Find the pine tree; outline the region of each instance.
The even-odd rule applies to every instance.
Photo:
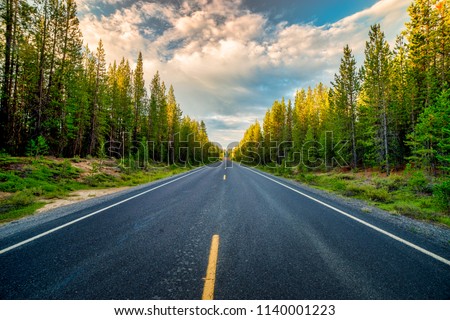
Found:
[[[104,117],[106,86],[106,68],[105,53],[102,41],[101,39],[98,45],[93,67],[95,71],[95,76],[91,110],[91,115],[90,138],[88,154],[94,155],[98,147],[98,143],[102,140],[104,121],[105,123]]]
[[[450,138],[449,134],[450,122],[450,89],[447,89],[440,95],[435,104],[427,107],[419,117],[418,122],[415,128],[414,133],[409,136],[411,144],[415,145],[414,157],[410,159],[418,165],[422,165],[428,168],[432,172],[437,173],[438,169],[446,170],[449,165],[449,153],[450,149],[449,144]]]
[[[356,61],[349,46],[345,45],[343,52],[343,55],[339,69],[339,74],[335,74],[335,79],[333,84],[333,112],[338,125],[334,127],[335,131],[335,136],[339,139],[351,140],[351,164],[354,169],[357,165],[358,161],[357,154],[357,140],[356,123],[358,115],[357,106],[357,100],[360,88],[360,83],[356,65]]]
[[[9,129],[8,127],[11,120],[11,104],[12,82],[14,69],[13,60],[15,39],[14,38],[14,30],[17,25],[16,21],[17,3],[19,1],[11,0],[6,0],[4,7],[4,13],[5,35],[3,63],[3,76],[1,90],[0,113],[0,148],[6,147],[8,139],[7,137]]]
[[[292,148],[293,144],[292,140],[293,138],[292,132],[293,128],[293,112],[292,103],[290,99],[289,98],[288,103],[286,110],[285,119],[285,121],[283,130],[283,134],[282,145],[278,148],[281,148],[284,156],[288,156]]]
[[[281,102],[275,101],[271,109],[270,116],[271,116],[270,123],[270,136],[274,146],[271,150],[271,159],[276,161],[279,165],[281,163],[281,159],[284,157],[283,151],[280,147],[283,140],[283,134],[285,125],[286,111],[286,106],[283,98]]]
[[[364,97],[363,102],[366,106],[366,115],[367,126],[372,126],[376,127],[377,136],[373,137],[378,143],[379,164],[384,164],[386,172],[389,176],[390,170],[390,163],[389,146],[390,142],[389,135],[390,106],[391,74],[391,53],[387,42],[379,24],[371,26],[369,33],[369,39],[366,43],[364,67],[364,76],[363,85]]]
[[[416,106],[415,108],[419,113],[428,106],[434,103],[448,79],[440,79],[439,75],[443,75],[445,78],[448,73],[448,59],[443,59],[440,65],[439,58],[445,57],[445,53],[448,52],[448,35],[445,35],[448,25],[448,18],[446,18],[448,10],[448,4],[442,5],[440,11],[436,6],[438,0],[415,0],[408,9],[410,20],[406,25],[406,32],[409,50],[409,56],[412,66],[415,84],[418,96],[415,101]],[[437,52],[442,51],[442,55]],[[443,67],[442,71],[438,70]]]
[[[182,116],[182,112],[176,100],[173,86],[171,85],[168,92],[167,99],[168,126],[169,156],[169,161],[172,162],[179,158],[179,142],[176,138],[178,134],[179,136],[181,118]]]
[[[392,62],[391,83],[391,100],[392,106],[391,110],[392,124],[392,146],[391,150],[393,155],[392,160],[400,164],[404,162],[405,157],[410,156],[410,151],[405,143],[407,134],[413,130],[416,122],[417,114],[416,107],[414,100],[417,94],[415,90],[414,79],[408,53],[408,49],[403,36],[397,36],[394,52],[394,57]]]
[[[299,152],[301,149],[306,135],[308,123],[307,120],[306,93],[305,89],[300,89],[302,90],[297,91],[295,97],[294,103],[293,118],[293,143],[294,143],[293,147],[295,151]]]
[[[159,134],[158,130],[159,128],[159,101],[161,88],[161,83],[158,70],[152,80],[150,86],[150,91],[149,114],[149,135],[148,139],[153,142],[157,141]]]
[[[271,112],[269,108],[266,113],[263,122],[263,156],[264,154],[263,161],[265,165],[270,164],[273,160],[271,157],[272,140],[271,133],[271,125],[272,127],[271,120]]]
[[[133,74],[134,78],[133,79],[133,92],[134,96],[133,98],[134,112],[133,135],[133,141],[137,142],[139,138],[138,135],[141,134],[142,129],[141,126],[141,117],[143,114],[145,103],[145,99],[146,93],[144,76],[143,65],[143,60],[142,53],[139,51],[136,68]]]
[[[166,87],[164,82],[162,82],[158,94],[158,134],[157,139],[159,146],[158,150],[160,153],[160,159],[163,163],[167,161],[168,153],[168,146],[167,146],[169,139],[168,116],[168,112],[166,91]]]

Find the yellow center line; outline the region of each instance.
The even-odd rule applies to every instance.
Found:
[[[205,280],[204,288],[202,298],[202,300],[213,300],[214,296],[214,290],[216,274],[216,269],[218,257],[219,239],[219,235],[213,235],[210,249],[209,258]]]
[[[224,175],[223,180],[226,180],[226,175]]]

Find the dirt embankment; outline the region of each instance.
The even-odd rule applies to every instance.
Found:
[[[70,194],[67,198],[63,199],[44,200],[45,202],[49,201],[45,206],[37,210],[36,213],[40,213],[44,212],[63,206],[71,204],[90,199],[96,197],[102,196],[117,192],[127,189],[131,187],[121,187],[117,188],[101,189],[85,190],[81,190],[70,193]]]
[[[87,200],[93,198],[102,196],[128,189],[130,187],[117,187],[119,188],[98,189],[84,190],[80,190],[72,192],[66,197],[62,199],[57,199],[41,200],[48,203],[45,206],[37,210],[36,213],[41,213],[63,206]],[[87,159],[83,159],[71,163],[72,166],[82,170],[79,179],[81,179],[94,172],[103,173],[116,176],[120,174],[115,161],[109,160]],[[56,158],[52,159],[57,161],[61,159]]]

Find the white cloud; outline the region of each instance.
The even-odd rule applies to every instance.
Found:
[[[248,124],[263,116],[263,111],[276,99],[293,94],[295,89],[322,81],[328,84],[338,67],[343,46],[348,43],[353,49],[355,54],[361,59],[370,24],[381,23],[391,44],[407,19],[406,9],[411,0],[381,0],[371,7],[334,23],[325,26],[280,24],[273,26],[264,16],[241,9],[241,1],[201,0],[183,1],[180,8],[159,3],[137,2],[127,8],[118,9],[111,15],[98,17],[88,13],[82,15],[81,26],[85,40],[94,49],[99,39],[103,39],[108,60],[119,60],[123,56],[134,61],[141,50],[145,60],[146,84],[150,83],[151,78],[158,69],[165,81],[174,85],[177,98],[186,114],[206,121],[211,138],[222,143],[240,139]],[[223,131],[231,122],[234,128]],[[236,116],[243,121],[235,122]],[[85,4],[91,0],[82,0]]]

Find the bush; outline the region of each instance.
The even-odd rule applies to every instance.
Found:
[[[443,183],[439,184],[438,184],[434,186],[433,195],[436,199],[439,206],[443,209],[449,211],[450,209],[450,181],[444,181]]]
[[[330,179],[327,183],[333,191],[337,191],[340,192],[345,191],[347,187],[347,183],[344,181],[337,179]]]
[[[366,188],[365,191],[366,196],[371,200],[373,201],[385,203],[389,202],[391,199],[391,197],[387,190],[385,189]]]
[[[12,173],[0,173],[0,191],[5,192],[14,192],[18,190],[20,190],[26,187],[24,180]]]
[[[372,181],[374,184],[376,188],[385,188],[390,192],[395,191],[406,185],[406,179],[403,177],[396,175],[389,175],[391,176],[385,178],[375,177]],[[416,183],[418,182],[413,182]]]
[[[404,177],[396,175],[392,175],[388,177],[386,181],[386,186],[388,189],[388,191],[395,191],[407,185],[406,180]]]
[[[40,135],[37,139],[32,139],[28,145],[27,148],[27,156],[32,156],[36,157],[40,155],[45,155],[49,152],[49,147],[44,137]]]
[[[409,187],[414,191],[418,193],[431,193],[432,191],[429,184],[428,180],[422,171],[417,171],[413,173],[408,182]]]
[[[343,174],[339,175],[339,177],[340,179],[349,181],[351,180],[355,180],[355,176],[354,175],[346,174]]]
[[[347,185],[345,190],[343,193],[344,197],[345,196],[351,197],[360,195],[364,193],[364,189],[361,187],[357,185],[353,184],[348,184],[350,185]]]
[[[421,210],[416,206],[410,203],[404,202],[398,202],[400,203],[396,203],[393,207],[396,212],[403,215],[411,217],[419,217],[421,213]]]
[[[317,176],[313,174],[303,173],[299,173],[301,174],[298,174],[296,178],[297,178],[298,181],[303,182],[309,184],[315,184],[316,180],[317,180]]]
[[[35,200],[35,196],[33,195],[33,191],[29,189],[26,189],[22,191],[18,191],[15,193],[5,201],[6,203],[14,206],[15,207],[23,207],[32,204]]]
[[[98,173],[100,174],[95,174],[88,176],[84,178],[84,183],[92,187],[96,187],[103,186],[105,187],[114,186],[117,180],[114,176],[102,173]]]

